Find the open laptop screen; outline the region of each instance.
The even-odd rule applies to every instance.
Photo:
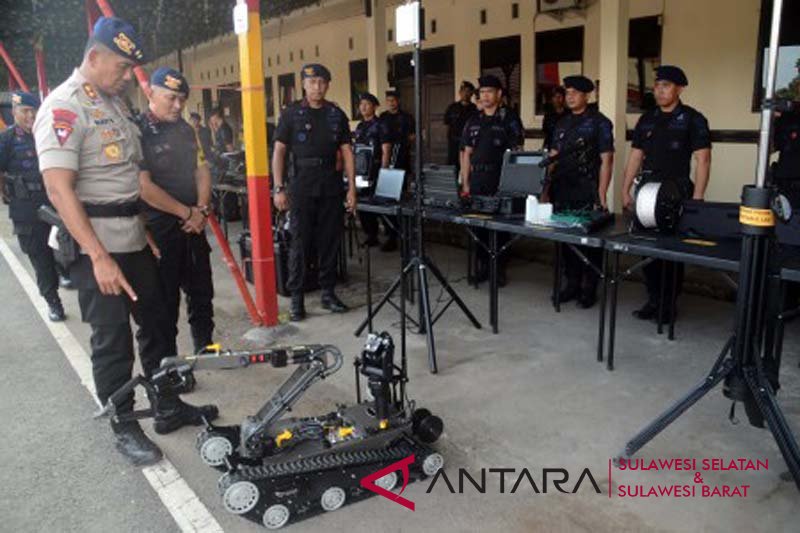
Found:
[[[402,195],[405,171],[401,169],[384,169],[380,170],[374,195],[376,197],[400,201]]]

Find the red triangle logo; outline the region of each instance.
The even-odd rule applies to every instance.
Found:
[[[407,485],[409,480],[409,465],[415,462],[415,454],[409,456],[365,477],[360,480],[361,487],[401,505],[415,512],[415,503],[401,496]],[[378,486],[374,482],[384,476],[398,470],[401,471],[403,478],[403,485],[399,493],[394,493]]]

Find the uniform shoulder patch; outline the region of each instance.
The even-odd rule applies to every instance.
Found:
[[[53,111],[53,128],[60,146],[63,146],[73,132],[75,122],[77,119],[77,114],[68,109],[54,108]]]

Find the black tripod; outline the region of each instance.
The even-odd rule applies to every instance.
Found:
[[[771,353],[765,353],[764,346],[765,312],[767,301],[767,286],[770,273],[770,253],[773,247],[775,218],[771,206],[771,190],[764,187],[768,162],[772,109],[771,99],[774,95],[778,37],[781,16],[782,0],[775,0],[773,5],[772,30],[769,53],[769,67],[766,102],[762,111],[761,134],[756,185],[744,187],[740,217],[743,235],[739,289],[734,333],[727,343],[707,376],[683,397],[629,441],[617,459],[628,459],[691,407],[724,379],[723,394],[734,401],[743,401],[750,425],[763,428],[765,422],[773,435],[798,489],[800,491],[800,448],[776,400],[778,365]]]
[[[374,308],[368,311],[368,315],[355,332],[358,337],[384,305],[389,302],[396,290],[401,287],[401,302],[400,306],[401,324],[401,352],[404,359],[406,348],[405,329],[406,313],[405,309],[406,291],[406,276],[416,271],[419,296],[419,307],[420,315],[418,324],[420,333],[425,333],[427,337],[428,360],[430,373],[438,373],[433,326],[454,301],[476,328],[481,328],[481,325],[435,264],[424,252],[423,209],[421,101],[421,79],[420,42],[415,43],[413,55],[414,68],[415,102],[415,206],[414,212],[415,253],[403,267],[401,272]],[[436,317],[432,317],[428,281],[428,270],[435,277],[451,298]]]

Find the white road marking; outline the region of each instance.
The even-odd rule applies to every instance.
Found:
[[[171,462],[166,458],[152,466],[143,468],[142,472],[183,533],[215,533],[224,531],[219,524],[185,481]],[[47,306],[39,294],[35,282],[14,254],[4,239],[0,238],[0,253],[4,258],[44,323],[60,347],[82,383],[90,393],[95,402],[99,404],[94,386],[90,358],[65,323],[54,323],[49,321]]]

